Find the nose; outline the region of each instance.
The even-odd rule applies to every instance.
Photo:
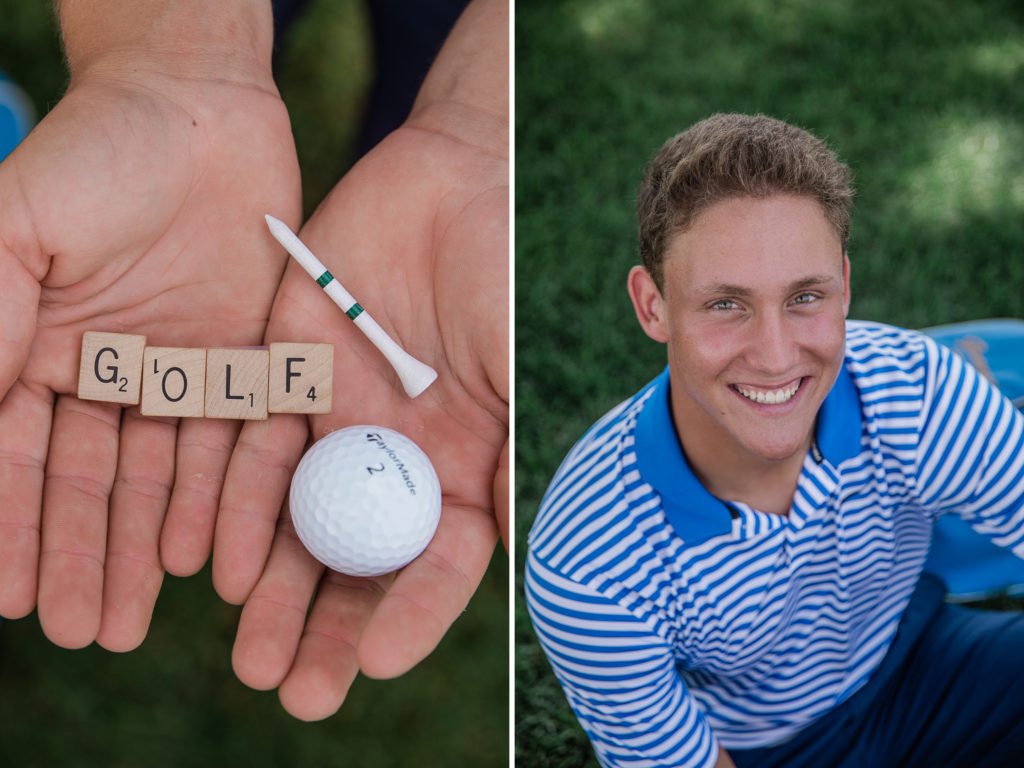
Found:
[[[796,327],[780,312],[761,313],[755,318],[747,353],[747,360],[752,369],[768,378],[780,378],[794,371],[799,359],[800,341]]]

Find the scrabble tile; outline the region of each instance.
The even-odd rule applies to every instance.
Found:
[[[207,349],[155,347],[146,347],[143,360],[142,381],[141,413],[146,416],[204,417]]]
[[[310,343],[271,343],[270,350],[269,413],[323,414],[332,412],[333,345]]]
[[[268,413],[267,407],[269,366],[269,352],[265,349],[208,349],[207,354],[205,416],[209,418],[247,419],[266,420]]]
[[[142,365],[146,337],[141,335],[94,332],[86,332],[83,337],[79,377],[78,396],[83,399],[134,405],[139,403]]]

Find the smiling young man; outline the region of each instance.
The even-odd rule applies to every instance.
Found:
[[[923,572],[933,525],[941,513],[957,514],[1001,546],[1024,556],[1024,417],[972,368],[919,333],[846,319],[851,293],[847,251],[852,195],[849,171],[819,139],[794,126],[763,116],[714,115],[668,141],[651,163],[637,199],[641,265],[629,272],[628,290],[646,335],[668,346],[668,369],[605,416],[574,447],[553,479],[531,533],[526,579],[527,602],[539,639],[602,764],[609,766],[1010,766],[1024,759],[1024,621],[1016,614],[992,614],[945,604],[943,584]]]

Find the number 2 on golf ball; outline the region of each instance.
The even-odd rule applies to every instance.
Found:
[[[292,479],[289,498],[290,511],[296,532],[305,546],[316,559],[333,570],[353,576],[378,576],[405,566],[424,550],[433,536],[439,520],[441,508],[440,484],[434,469],[424,452],[407,437],[388,428],[362,425],[345,428],[328,434],[313,445],[302,458]]]

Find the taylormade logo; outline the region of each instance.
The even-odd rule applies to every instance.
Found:
[[[380,434],[371,432],[366,434],[367,441],[376,445],[378,449],[382,450],[391,461],[401,476],[405,484],[411,495],[416,496],[416,485],[407,469],[394,449],[388,445]]]

